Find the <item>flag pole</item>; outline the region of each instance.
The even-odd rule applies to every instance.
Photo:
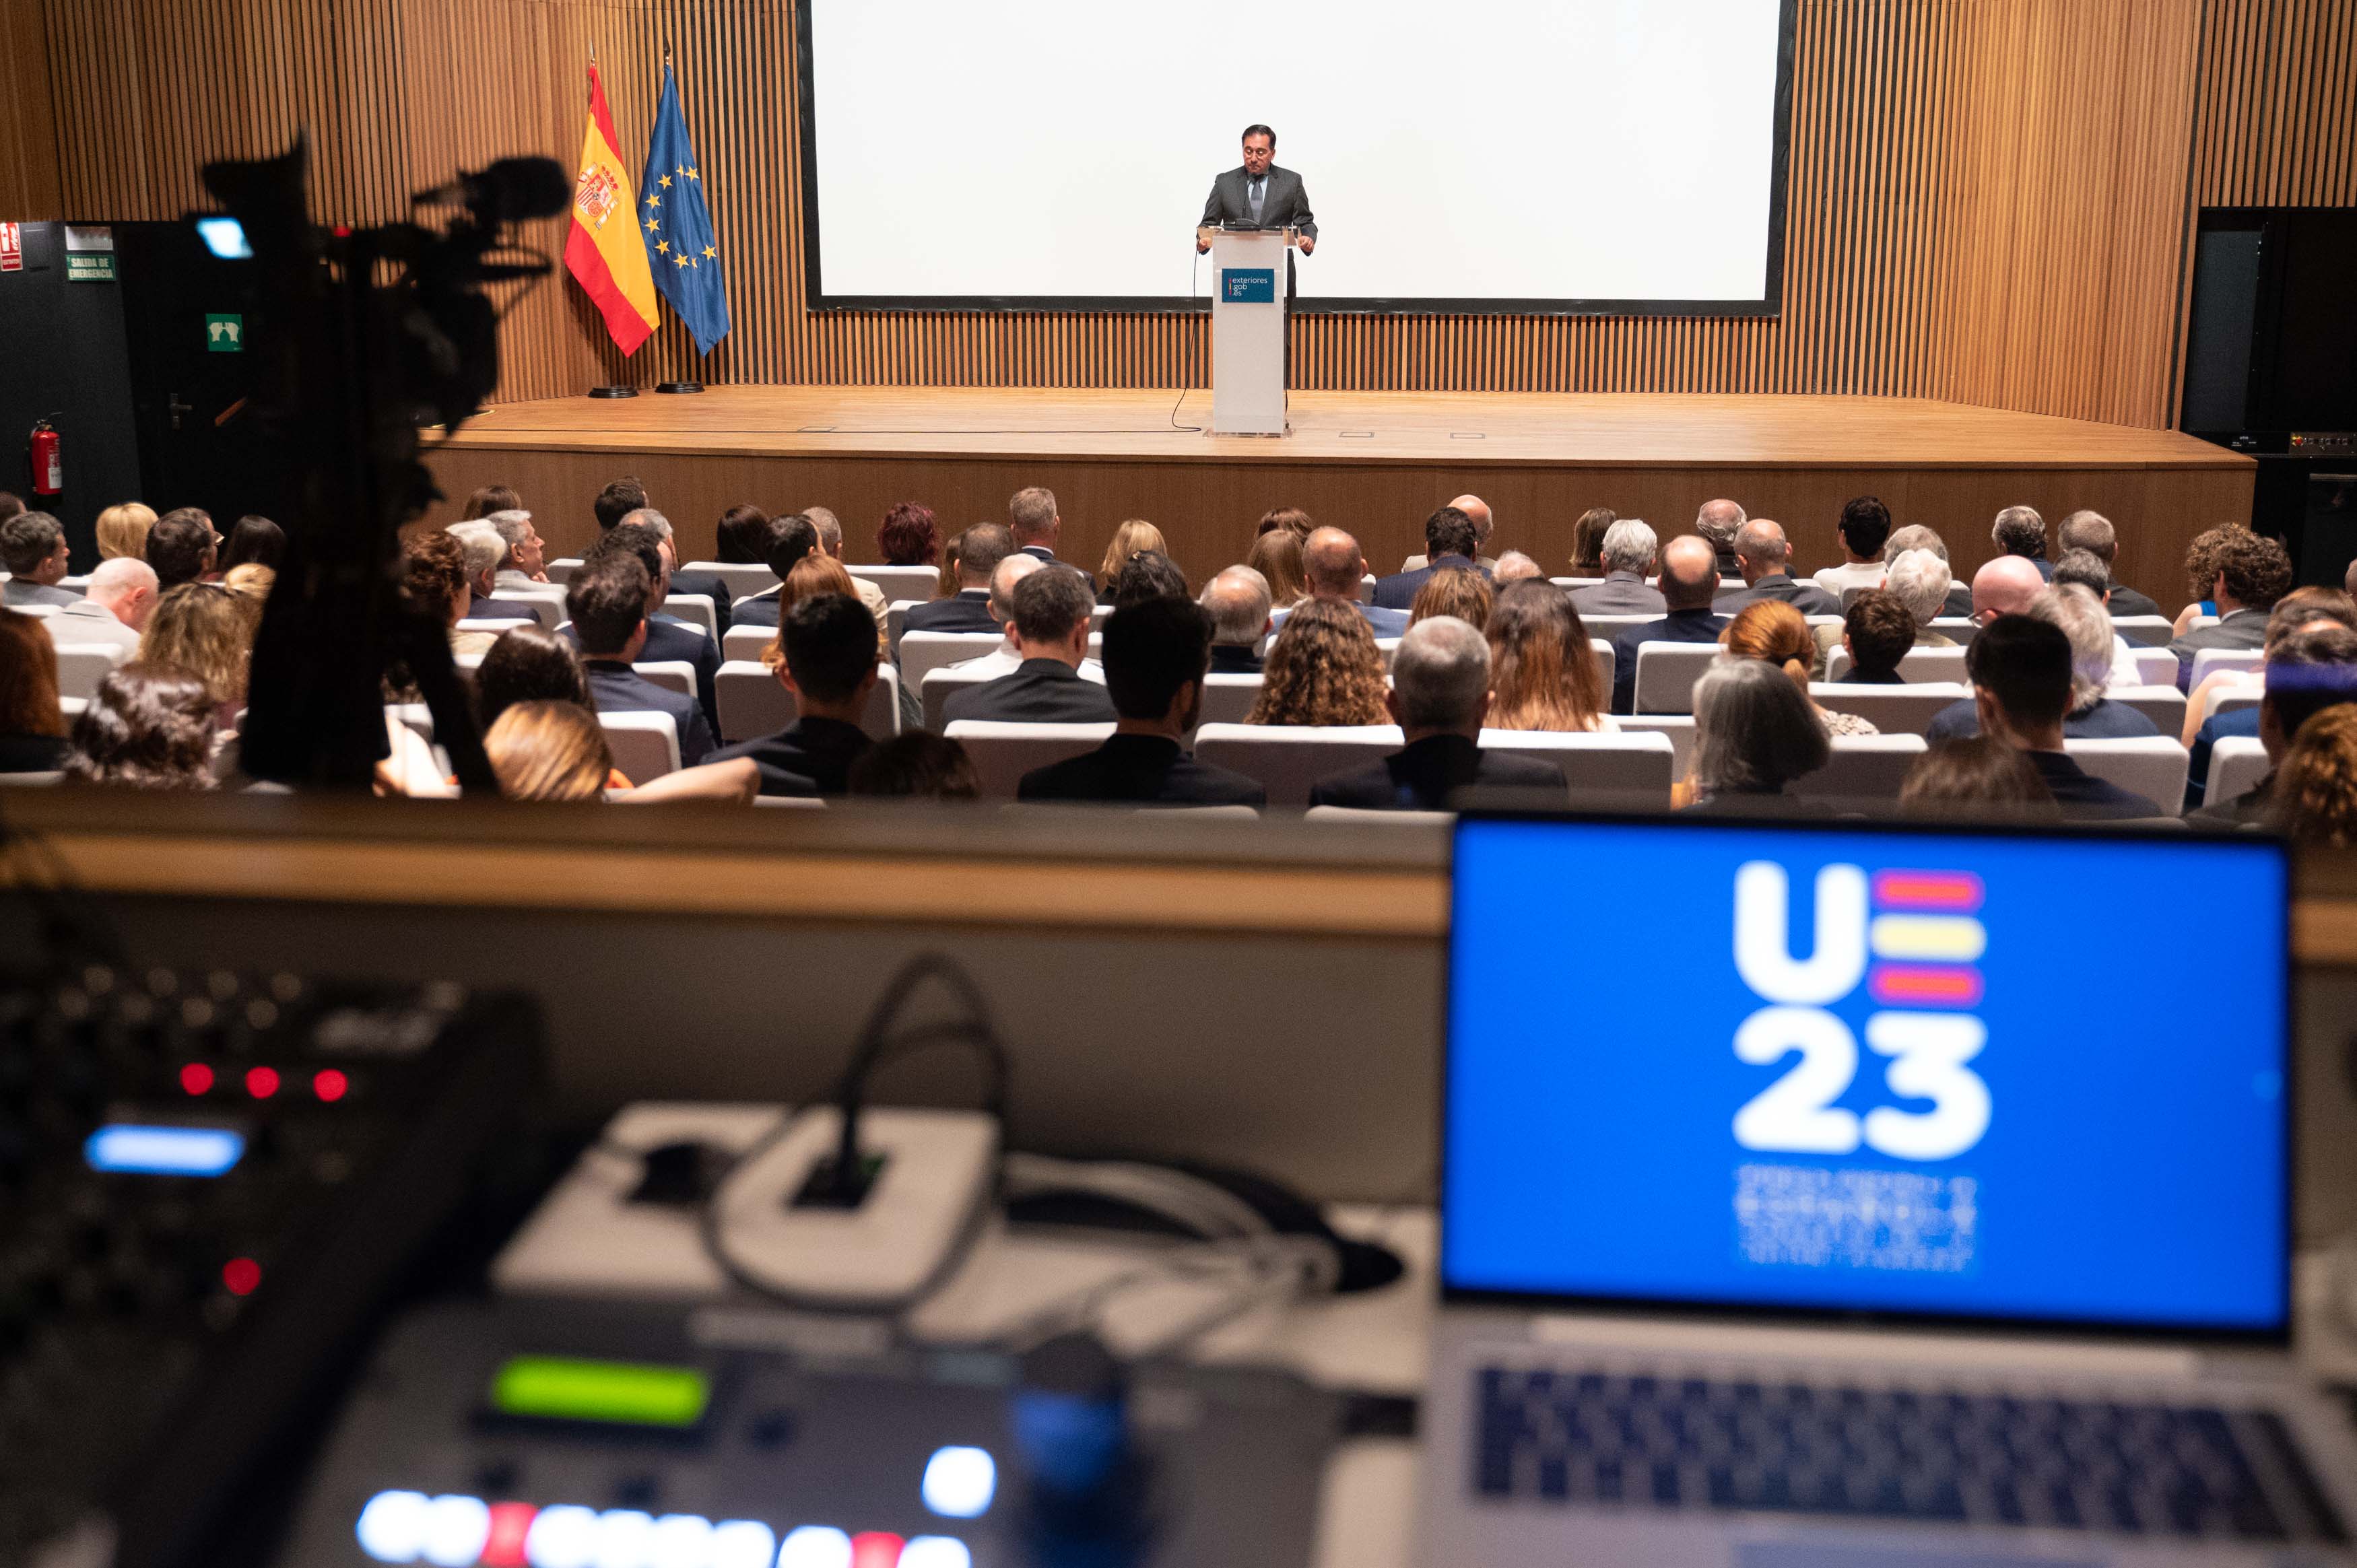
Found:
[[[676,380],[657,383],[654,390],[660,394],[697,394],[706,391],[703,382],[692,380]],[[663,48],[663,62],[667,74],[673,70],[673,57],[671,41],[666,38]]]

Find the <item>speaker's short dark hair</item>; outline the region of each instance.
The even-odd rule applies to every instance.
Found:
[[[1107,692],[1119,715],[1132,719],[1162,719],[1183,684],[1202,679],[1209,663],[1212,628],[1210,616],[1199,606],[1185,597],[1156,596],[1116,609],[1104,626],[1103,658]]]
[[[200,578],[214,550],[215,532],[210,516],[198,508],[178,508],[166,513],[151,526],[144,549],[145,560],[157,575],[159,591]]]
[[[795,513],[770,519],[764,560],[781,582],[801,561],[818,548],[819,537],[815,523],[806,514]]]
[[[1012,602],[1016,629],[1024,641],[1055,642],[1070,636],[1076,626],[1089,620],[1095,603],[1087,580],[1077,569],[1053,563],[1026,575],[1015,585]]]
[[[2041,728],[2060,723],[2068,709],[2072,693],[2073,654],[2068,637],[2060,628],[2043,619],[2015,614],[1997,617],[1972,640],[1966,654],[1967,671],[1974,685],[1988,691],[2001,710],[2018,726]]]
[[[1425,528],[1428,562],[1445,554],[1473,555],[1479,544],[1479,530],[1470,516],[1454,506],[1442,506],[1427,517]]]
[[[850,698],[877,662],[877,642],[875,618],[858,599],[840,594],[821,594],[797,603],[788,613],[780,635],[786,667],[799,688],[814,700],[834,703]]]
[[[1875,496],[1856,497],[1844,505],[1838,527],[1851,552],[1862,557],[1879,557],[1893,527],[1889,509]]]
[[[1118,609],[1162,596],[1190,597],[1190,588],[1184,574],[1164,552],[1151,550],[1139,552],[1124,564],[1111,585],[1111,603]]]
[[[1275,132],[1267,124],[1254,124],[1246,127],[1241,134],[1240,141],[1247,140],[1255,135],[1263,135],[1268,138],[1273,149],[1276,139]]]
[[[597,525],[601,531],[610,529],[631,511],[646,507],[649,503],[645,488],[636,477],[626,477],[609,483],[601,489],[592,505]]]
[[[595,659],[619,657],[645,616],[647,599],[651,585],[647,570],[636,554],[629,550],[619,550],[587,557],[566,584],[565,607],[585,654]]]

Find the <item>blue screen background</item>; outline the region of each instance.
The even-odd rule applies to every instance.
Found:
[[[2287,987],[2284,865],[2273,846],[1470,820],[1458,829],[1448,1017],[1442,1277],[1453,1288],[1561,1295],[2271,1331],[2285,1322]],[[1732,1117],[1798,1058],[1756,1068],[1733,1053],[1736,1026],[1766,1002],[1743,983],[1733,959],[1736,868],[1757,858],[1788,868],[1794,955],[1811,950],[1816,869],[1836,861],[1876,869],[1970,870],[1985,880],[1986,1046],[1969,1066],[1986,1081],[1995,1109],[1981,1142],[1954,1159],[1911,1165],[1861,1147],[1852,1155],[1755,1154],[1734,1141]],[[1962,1273],[1748,1261],[1737,1247],[1733,1173],[1759,1162],[1973,1176],[1980,1195],[1973,1267]],[[1858,1073],[1836,1105],[1925,1110],[1890,1092],[1864,1028],[1878,1005],[1864,984],[1829,1008],[1859,1037]],[[2201,983],[2162,983],[2130,938],[2157,914],[2177,923]]]

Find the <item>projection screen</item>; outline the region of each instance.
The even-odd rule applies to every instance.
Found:
[[[1302,175],[1320,232],[1316,253],[1297,261],[1298,310],[1772,315],[1779,296],[1793,0],[1273,0],[1235,9],[1137,5],[1098,0],[804,0],[801,16],[804,229],[809,300],[814,309],[1185,309],[1199,281],[1192,233],[1215,175],[1237,166],[1243,127],[1265,122],[1277,132],[1275,164]]]

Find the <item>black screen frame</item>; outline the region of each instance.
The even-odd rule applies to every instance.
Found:
[[[1414,297],[1294,297],[1287,306],[1292,315],[1781,318],[1782,301],[1798,0],[1780,0],[1768,236],[1760,298],[1738,300],[1513,299]],[[794,6],[805,308],[813,313],[998,314],[1023,313],[1208,315],[1211,301],[1190,295],[877,295],[829,294],[823,281],[812,0],[799,0]]]

